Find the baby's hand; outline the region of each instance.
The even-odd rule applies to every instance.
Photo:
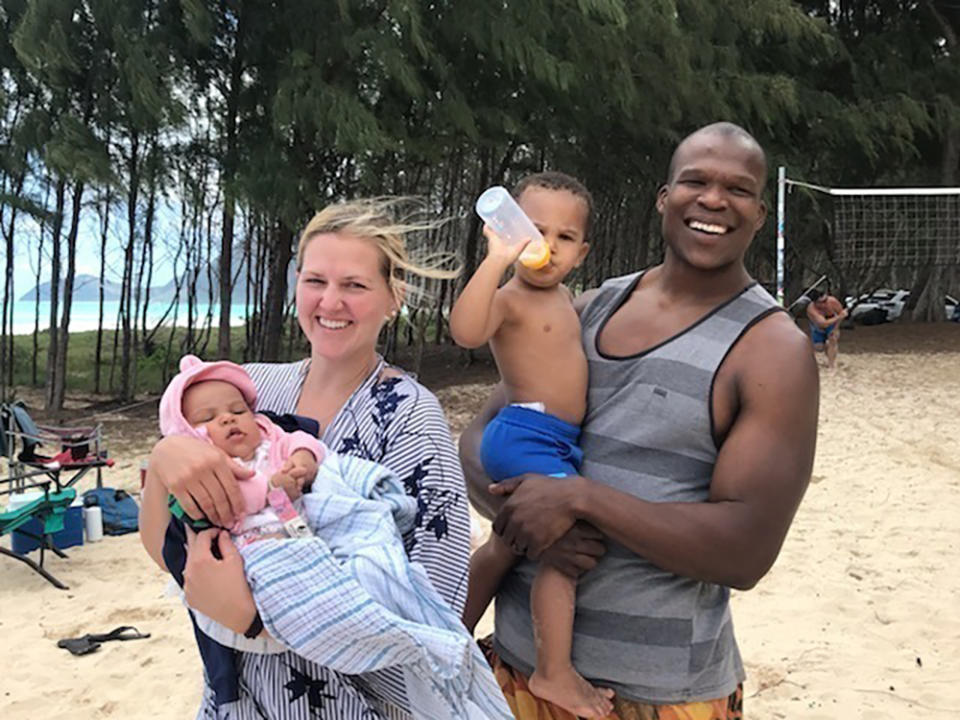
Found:
[[[270,479],[271,487],[283,489],[291,501],[295,501],[301,497],[303,493],[303,479],[294,477],[290,472],[283,471],[291,462],[287,460],[280,472],[275,473]]]
[[[509,244],[497,235],[488,225],[484,225],[483,232],[488,242],[488,257],[499,260],[508,265],[512,265],[517,260],[532,238],[528,238],[517,243],[513,244]]]
[[[311,451],[304,449],[293,452],[289,459],[281,469],[281,472],[286,472],[290,474],[301,481],[301,487],[309,488],[316,476],[318,469],[318,462]]]

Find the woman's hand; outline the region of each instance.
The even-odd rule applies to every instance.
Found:
[[[490,493],[497,495],[509,495],[494,520],[493,529],[514,551],[536,561],[548,547],[553,545],[573,527],[577,519],[574,509],[578,483],[584,479],[579,477],[556,478],[535,474],[526,475],[489,486]]]
[[[243,560],[232,541],[228,532],[221,529],[209,529],[196,534],[187,526],[187,559],[184,571],[184,593],[188,605],[221,624],[240,634],[245,633],[252,623],[257,611],[243,568]]]
[[[199,519],[205,515],[213,524],[223,527],[231,527],[235,521],[243,516],[246,510],[243,498],[237,486],[237,480],[251,477],[254,473],[233,460],[221,450],[206,442],[195,438],[171,436],[159,441],[153,448],[149,460],[147,482],[160,482],[177,499],[185,512],[194,519]]]

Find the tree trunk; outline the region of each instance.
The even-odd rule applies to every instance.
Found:
[[[243,353],[243,360],[248,363],[251,359],[252,341],[252,333],[254,321],[250,314],[253,295],[251,268],[252,268],[252,240],[255,230],[251,212],[248,216],[247,230],[244,240],[243,258],[245,278],[244,290],[245,306],[244,338],[245,342]]]
[[[111,191],[109,184],[105,190],[104,207],[101,225],[100,242],[100,269],[98,293],[98,321],[95,347],[94,368],[94,392],[98,394],[101,392],[101,372],[103,341],[106,270],[106,249],[108,236],[111,205]]]
[[[131,130],[128,164],[128,187],[127,208],[128,236],[124,254],[124,282],[122,287],[121,314],[122,339],[120,369],[120,394],[123,401],[129,401],[133,396],[133,389],[131,379],[131,365],[135,360],[132,343],[133,295],[132,290],[136,232],[136,225],[140,178],[139,157],[139,133]]]
[[[15,341],[14,330],[14,305],[16,301],[14,275],[14,235],[16,226],[17,208],[13,205],[10,209],[9,223],[5,233],[6,257],[5,280],[2,314],[2,333],[0,333],[0,372],[3,382],[3,389],[0,393],[0,399],[7,401],[7,386],[13,386],[14,346]],[[13,186],[13,193],[16,197],[21,195],[25,179],[25,169],[15,180]]]
[[[217,351],[217,358],[228,359],[230,355],[231,345],[230,339],[232,294],[233,288],[232,278],[234,225],[235,213],[235,203],[232,191],[225,189],[219,268],[219,317]]]
[[[67,363],[69,340],[69,326],[72,308],[72,296],[76,267],[76,253],[84,183],[77,181],[73,189],[71,222],[67,238],[67,265],[64,283],[62,318],[59,329],[59,339],[55,364],[56,371],[52,382],[53,386],[52,401],[48,409],[59,411],[63,409],[67,374]]]
[[[269,281],[265,311],[263,354],[263,360],[269,362],[278,361],[280,356],[284,315],[287,292],[287,274],[292,255],[292,241],[293,233],[279,220],[275,227],[275,238],[270,248],[269,267]]]
[[[50,326],[48,330],[49,345],[48,346],[45,385],[45,407],[49,409],[53,406],[54,397],[53,390],[56,371],[55,360],[57,356],[57,347],[59,339],[57,328],[58,323],[60,272],[60,242],[63,224],[63,215],[65,200],[66,179],[60,178],[57,183],[56,196],[56,213],[52,238],[51,267],[50,294]]]
[[[236,204],[234,186],[237,163],[237,120],[244,62],[244,40],[247,17],[242,2],[238,8],[237,28],[230,71],[230,82],[227,98],[225,123],[226,135],[226,150],[223,166],[223,183],[224,199],[219,269],[219,293],[220,311],[217,356],[222,359],[229,359],[231,347],[230,323],[233,283],[233,247]]]
[[[33,350],[31,363],[32,367],[32,374],[31,378],[33,388],[38,386],[39,329],[40,311],[40,296],[39,289],[43,259],[44,241],[46,229],[46,221],[41,223],[37,254],[37,262],[35,278],[34,319],[33,341],[32,346]],[[44,209],[48,206],[50,186],[48,182],[44,202]]]
[[[153,264],[153,232],[156,214],[157,179],[155,170],[151,177],[145,221],[143,255],[146,272],[146,279],[143,283],[143,299],[141,317],[141,345],[144,351],[144,355],[148,356],[152,354],[151,348],[146,346],[147,339],[152,336],[148,328],[148,316],[151,297],[151,291]]]
[[[450,284],[449,281],[444,280],[439,282],[440,288],[437,297],[437,301],[435,306],[436,314],[435,335],[434,344],[439,346],[442,342],[445,328],[444,319],[444,307],[447,289]]]
[[[0,327],[0,401],[4,402],[8,401],[7,387],[13,385],[13,353],[9,352],[11,360],[7,360],[7,345],[8,339],[12,351],[14,341],[13,330],[13,302],[14,304],[13,263],[14,257],[12,237],[15,225],[14,221],[16,210],[11,208],[10,232],[6,235],[6,257],[5,280],[3,297],[2,320]],[[2,223],[2,207],[0,207],[0,223]],[[8,330],[8,315],[9,317],[9,333]]]
[[[919,270],[911,289],[910,298],[902,314],[902,318],[915,322],[940,322],[946,320],[945,303],[946,294],[949,290],[953,267],[941,265],[931,265]]]

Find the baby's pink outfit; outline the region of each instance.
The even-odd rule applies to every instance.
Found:
[[[238,481],[238,487],[243,497],[247,514],[230,527],[231,533],[241,536],[235,539],[239,545],[254,541],[264,535],[285,534],[284,524],[268,500],[270,488],[269,480],[297,450],[303,449],[312,453],[319,466],[325,455],[325,448],[321,442],[304,431],[285,432],[264,416],[257,414],[256,419],[262,439],[251,460],[235,459],[238,463],[256,472],[248,479]]]
[[[257,414],[255,419],[261,434],[261,441],[252,460],[233,459],[256,472],[250,479],[238,480],[238,486],[245,503],[246,514],[230,530],[251,542],[261,535],[284,531],[283,524],[268,503],[269,480],[297,450],[304,449],[312,453],[319,466],[326,454],[325,446],[317,439],[303,431],[285,432],[264,416]],[[256,389],[250,377],[240,366],[228,361],[204,362],[192,355],[185,355],[180,362],[180,371],[169,383],[161,399],[159,410],[160,429],[163,436],[174,435],[193,437],[211,442],[205,427],[192,427],[182,415],[182,399],[184,391],[191,385],[201,381],[216,380],[227,382],[239,389],[250,409],[256,405]]]

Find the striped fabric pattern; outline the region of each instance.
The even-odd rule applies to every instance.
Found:
[[[444,414],[434,394],[404,373],[384,373],[390,368],[382,360],[346,403],[320,439],[333,451],[379,463],[393,471],[417,506],[413,525],[402,537],[408,557],[423,567],[430,582],[458,617],[465,601],[468,571],[470,526],[463,475]],[[244,651],[237,655],[242,693],[239,702],[217,706],[210,684],[206,684],[199,718],[262,718],[290,720],[321,717],[342,720],[367,720],[378,718],[406,720],[410,717],[404,672],[394,667],[358,675],[343,675],[291,652],[264,655]],[[309,360],[286,364],[251,364],[244,366],[258,388],[257,411],[294,412],[309,368]]]
[[[406,494],[398,479],[379,464],[331,453],[321,466],[311,492],[303,497],[303,514],[317,537],[297,540],[266,539],[243,547],[246,572],[269,634],[302,656],[339,672],[354,675],[392,667],[402,667],[413,717],[440,720],[455,718],[512,718],[487,662],[458,617],[439,596],[422,569],[407,559],[398,528],[413,526],[417,510],[415,500]]]
[[[651,502],[701,502],[707,500],[718,448],[714,440],[710,409],[714,376],[727,354],[751,325],[779,308],[772,297],[755,283],[676,336],[633,357],[606,357],[597,349],[597,335],[614,312],[629,298],[640,278],[640,273],[607,281],[581,315],[582,335],[589,364],[590,379],[587,414],[582,427],[583,476]],[[587,679],[632,700],[662,705],[727,697],[745,677],[730,618],[728,588],[675,575],[659,568],[614,542],[608,542],[608,551],[594,570],[582,577],[578,585],[573,655],[575,666]],[[497,599],[495,650],[506,662],[529,675],[536,659],[527,600],[536,565],[524,561],[506,580]]]

